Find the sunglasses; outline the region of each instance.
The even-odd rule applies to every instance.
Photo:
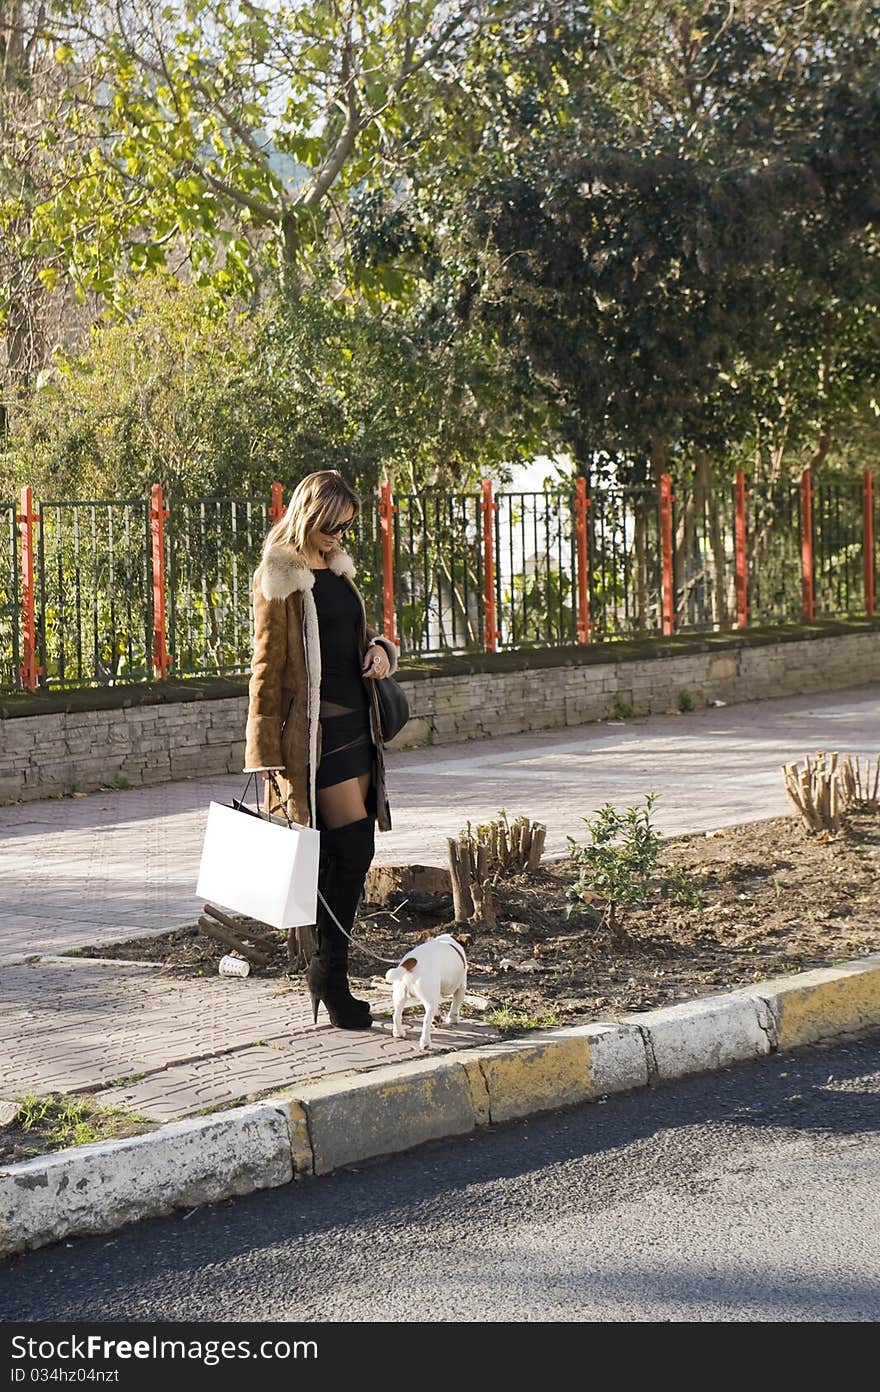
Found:
[[[352,518],[347,522],[336,527],[320,526],[316,529],[326,535],[335,536],[344,536],[354,525],[356,519]]]

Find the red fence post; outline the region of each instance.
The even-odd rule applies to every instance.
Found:
[[[22,665],[18,670],[23,687],[31,693],[37,690],[37,678],[44,670],[36,665],[35,602],[34,579],[34,544],[33,527],[38,518],[33,509],[32,490],[30,486],[21,488],[20,501],[21,511],[17,518],[20,531],[22,599]]]
[[[870,470],[865,470],[863,481],[863,512],[864,524],[863,561],[865,609],[867,615],[872,618],[875,611],[875,556],[874,523],[873,478]]]
[[[169,511],[164,505],[162,485],[157,483],[152,486],[150,512],[152,556],[153,604],[153,665],[154,675],[159,681],[167,679],[167,671],[173,660],[167,649],[165,569],[164,523]]]
[[[748,624],[747,546],[746,513],[746,492],[745,475],[743,471],[737,471],[735,478],[735,576],[737,611],[737,628],[745,628]]]
[[[281,483],[276,481],[271,484],[271,502],[268,511],[268,515],[273,525],[280,521],[285,511],[285,506],[283,500],[283,488]]]
[[[500,635],[496,625],[494,545],[494,515],[499,505],[493,501],[493,486],[491,480],[485,479],[482,484],[483,542],[484,576],[484,636],[486,651],[497,652],[498,639]]]
[[[660,480],[660,515],[662,571],[661,586],[662,630],[664,636],[672,636],[675,624],[672,528],[672,503],[673,499],[670,475],[663,473]]]
[[[587,519],[587,509],[590,501],[587,495],[587,481],[582,475],[575,480],[575,510],[577,573],[577,630],[578,642],[585,644],[590,641],[591,629],[589,590],[589,565]]]
[[[379,508],[382,551],[383,635],[399,646],[400,640],[396,633],[396,620],[394,598],[393,567],[393,515],[398,510],[392,502],[391,485],[387,480],[380,485],[380,501]]]
[[[812,484],[810,468],[805,468],[801,478],[801,530],[802,542],[801,553],[802,575],[802,607],[804,620],[808,622],[813,620],[815,615],[815,592],[813,530]]]

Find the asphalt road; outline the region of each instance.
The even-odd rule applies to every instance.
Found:
[[[136,1226],[110,1237],[75,1241],[12,1259],[0,1273],[0,1313],[6,1321],[520,1321],[876,1321],[880,1313],[880,1036],[790,1054],[652,1091],[502,1127],[354,1170]]]

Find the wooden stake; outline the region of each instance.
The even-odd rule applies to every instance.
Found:
[[[526,865],[527,871],[535,871],[539,866],[544,847],[547,827],[543,824],[534,824]]]
[[[451,838],[447,838],[448,859],[453,896],[454,916],[457,923],[469,922],[475,911],[462,851],[462,842]]]

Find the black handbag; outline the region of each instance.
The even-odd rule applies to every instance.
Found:
[[[410,710],[408,700],[402,687],[389,675],[383,679],[375,679],[374,684],[378,699],[381,735],[384,743],[390,742],[403,728],[410,718]]]

